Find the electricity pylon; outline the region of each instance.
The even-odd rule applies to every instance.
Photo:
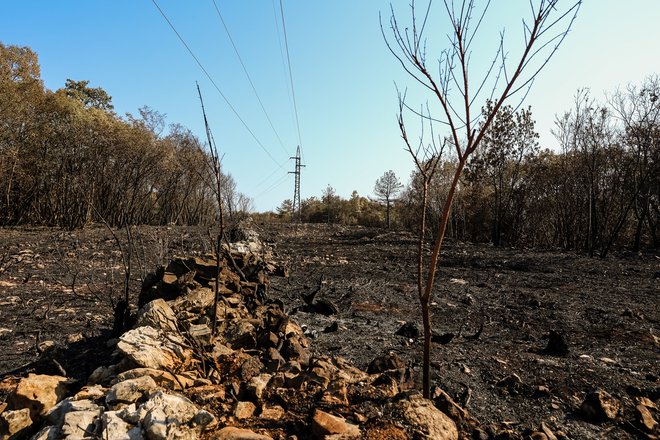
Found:
[[[300,146],[297,146],[296,157],[290,157],[290,159],[295,159],[295,171],[288,172],[295,175],[295,182],[293,203],[292,210],[292,220],[296,220],[296,213],[298,222],[302,221],[301,209],[300,192],[300,183],[301,167],[306,166],[301,164]]]

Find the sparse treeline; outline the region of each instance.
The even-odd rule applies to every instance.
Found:
[[[0,225],[34,224],[53,225],[69,228],[81,227],[90,222],[103,220],[114,226],[129,224],[197,224],[215,219],[217,207],[208,155],[195,135],[181,125],[171,125],[166,135],[162,135],[165,124],[164,115],[146,107],[141,108],[138,116],[119,116],[113,110],[111,98],[103,89],[90,87],[88,81],[67,81],[64,88],[54,91],[44,89],[36,53],[26,47],[6,46],[0,43]],[[231,176],[224,176],[223,194],[225,205],[231,214],[249,209],[250,200],[238,192]]]
[[[614,247],[638,250],[642,247],[659,247],[660,240],[660,79],[653,75],[638,86],[629,86],[610,95],[606,103],[595,102],[585,90],[578,92],[574,108],[557,118],[554,134],[559,142],[560,151],[540,150],[530,110],[515,111],[509,107],[501,108],[484,141],[469,163],[458,190],[448,232],[453,238],[501,245],[560,248],[604,256]],[[444,200],[455,162],[447,159],[432,181],[427,218],[429,222],[437,221],[442,200]],[[412,181],[398,202],[398,217],[404,226],[412,227],[418,222],[419,176],[413,175]]]
[[[540,148],[531,109],[514,110],[506,105],[500,109],[479,148],[468,163],[457,191],[447,233],[454,239],[478,242],[490,242],[496,245],[560,248],[604,256],[615,247],[636,250],[646,247],[658,248],[660,244],[660,78],[652,75],[640,85],[631,85],[610,95],[606,103],[595,102],[586,90],[577,93],[574,108],[557,118],[555,132],[560,148],[557,152]],[[354,194],[348,199],[342,199],[329,186],[320,198],[312,197],[301,202],[303,222],[323,222],[377,226],[387,226],[386,204]],[[415,230],[419,222],[423,179],[414,172],[410,182],[393,203],[391,225]],[[447,158],[440,163],[430,183],[426,219],[430,230],[435,230],[457,161]],[[290,220],[291,202],[286,200],[277,211],[281,220]]]

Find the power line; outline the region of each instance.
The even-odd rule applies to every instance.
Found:
[[[279,0],[281,17],[287,58],[288,69],[291,89],[294,109],[295,118],[297,130],[299,145],[302,146],[300,127],[295,94],[291,65],[286,28],[283,8],[283,4],[282,0]]]
[[[282,165],[278,163],[269,151],[265,147],[250,128],[215,82],[208,72],[174,26],[155,0],[151,0],[162,16],[165,20],[200,68],[232,111],[262,150],[281,168],[284,169]]]
[[[238,58],[243,70],[252,89],[260,105],[262,110],[282,148],[285,153],[289,154],[271,120],[251,78],[240,54],[223,17],[218,6],[217,5],[216,0],[212,0],[214,7],[235,52]]]
[[[277,172],[281,171],[281,169],[275,168],[272,172],[265,177],[258,183],[251,188],[248,192],[248,193],[252,193],[258,189],[271,179]],[[284,163],[288,162],[288,160],[281,164],[281,168],[283,169]]]
[[[285,59],[284,46],[282,39],[282,34],[279,16],[278,11],[276,4],[278,0],[273,0],[272,2],[274,21],[280,55],[281,66],[283,75],[286,78],[288,75]],[[288,101],[291,112],[292,121],[295,123],[294,117],[292,96],[290,86],[288,81],[285,81]]]
[[[281,185],[288,179],[289,175],[288,173],[287,173],[274,183],[270,186],[252,198],[256,199],[267,193],[273,189],[280,186]]]

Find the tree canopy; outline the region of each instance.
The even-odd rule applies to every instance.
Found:
[[[41,80],[37,54],[28,48],[0,44],[0,165],[0,225],[12,225],[28,223],[63,226],[69,228],[81,227],[90,222],[104,220],[113,225],[144,223],[153,224],[196,224],[214,219],[217,208],[210,182],[207,153],[199,139],[187,128],[174,124],[164,136],[165,116],[147,107],[140,108],[140,117],[128,116],[124,118],[114,114],[110,95],[100,87],[89,87],[89,81],[67,80],[64,88],[54,91],[45,89]],[[249,208],[250,200],[238,192],[231,176],[223,174],[224,189],[223,193],[232,215]]]

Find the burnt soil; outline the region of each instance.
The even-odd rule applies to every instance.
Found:
[[[657,253],[619,253],[603,259],[555,251],[521,250],[447,241],[443,250],[433,297],[433,325],[437,337],[432,350],[432,383],[446,391],[490,432],[509,427],[518,432],[538,430],[542,422],[555,432],[577,439],[618,438],[646,438],[635,423],[635,398],[646,397],[658,404],[660,397],[660,259]],[[416,284],[416,238],[410,233],[370,228],[323,225],[259,225],[259,233],[274,249],[278,259],[290,269],[288,278],[271,277],[270,296],[282,299],[288,312],[304,327],[316,353],[345,357],[364,370],[374,358],[392,351],[406,361],[412,380],[421,381],[421,336],[414,336],[414,326],[422,331]],[[127,231],[116,231],[116,236],[101,225],[77,232],[46,228],[0,229],[0,377],[31,372],[62,374],[82,380],[98,366],[112,363],[112,355],[105,342],[111,337],[113,305],[124,296],[124,257],[129,253]],[[142,277],[176,255],[204,254],[211,250],[212,240],[204,228],[139,227],[131,230],[133,260],[129,290],[129,301],[135,305]],[[617,419],[596,424],[584,419],[579,410],[586,392],[602,388],[622,403]],[[334,304],[338,313],[327,316],[306,309],[304,297],[316,291],[315,299]],[[566,343],[567,353],[560,344],[549,344],[551,332]],[[405,336],[395,334],[406,323],[411,323]]]

